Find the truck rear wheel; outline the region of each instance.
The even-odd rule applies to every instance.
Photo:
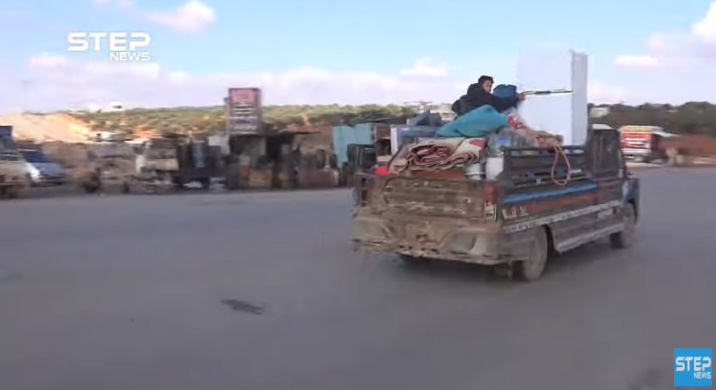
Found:
[[[199,182],[204,190],[206,190],[210,188],[211,186],[211,179],[209,178],[203,178],[199,180]]]
[[[29,193],[30,191],[29,186],[19,185],[20,186],[16,186],[9,188],[8,187],[7,194],[10,199],[20,199],[27,198],[29,197]]]
[[[514,265],[514,275],[517,279],[525,281],[533,281],[539,279],[544,272],[549,254],[548,240],[546,232],[543,227],[534,228],[534,238],[529,250],[528,258],[526,260],[517,262]]]
[[[630,247],[634,240],[634,234],[636,222],[636,212],[634,206],[630,203],[625,206],[623,211],[624,215],[624,230],[620,232],[612,234],[609,237],[612,248],[618,249],[622,249]]]
[[[21,183],[7,188],[7,196],[12,199],[22,199],[30,197],[31,185],[31,179],[27,178]]]

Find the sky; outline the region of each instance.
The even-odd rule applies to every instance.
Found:
[[[237,0],[27,0],[20,2],[0,0],[0,86],[0,111],[77,109],[117,102],[133,107],[157,107],[221,105],[228,87],[263,87],[265,104],[378,104],[416,101],[453,102],[482,74],[493,75],[498,83],[517,83],[516,63],[521,51],[544,47],[573,49],[589,55],[589,98],[594,103],[682,103],[686,101],[711,101],[716,94],[716,8],[716,1],[676,0],[575,2],[548,0],[459,1],[455,0],[304,0],[300,1],[276,0],[255,1]],[[107,42],[97,53],[68,52],[67,34],[71,32],[145,32],[151,35],[150,62],[110,62]]]

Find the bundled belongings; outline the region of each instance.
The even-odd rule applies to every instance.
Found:
[[[485,105],[476,108],[465,114],[457,117],[456,119],[446,124],[439,129],[437,133],[438,137],[455,137],[478,138],[485,137],[508,125],[508,117],[502,114],[490,105]]]
[[[510,146],[522,147],[531,146],[531,147],[548,146],[560,143],[555,136],[543,131],[535,131],[526,126],[519,116],[517,109],[511,109],[501,113],[497,112],[492,106],[487,105],[475,109],[468,113],[455,119],[441,127],[437,133],[438,137],[450,138],[454,137],[475,138],[484,138],[496,134],[508,133],[512,136],[522,138]]]
[[[402,148],[394,158],[388,168],[391,172],[400,173],[406,171],[443,171],[458,168],[479,162],[482,158],[484,149],[486,144],[486,140],[481,138],[448,138],[444,139],[434,139],[425,141],[409,146]]]
[[[517,87],[513,85],[502,84],[492,89],[493,79],[488,76],[481,76],[477,83],[470,85],[466,94],[453,104],[453,110],[459,115],[455,120],[443,126],[438,130],[437,135],[444,138],[456,137],[479,138],[489,137],[495,134],[509,133],[510,137],[520,139],[509,145],[522,147],[529,146],[535,147],[555,145],[559,143],[555,137],[547,133],[535,131],[526,126],[519,116],[517,110],[518,103],[523,99],[524,95],[517,93]]]
[[[498,98],[502,98],[515,100],[514,104],[511,104],[509,108],[516,108],[517,102],[517,96],[519,95],[517,91],[517,87],[515,85],[507,84],[501,84],[493,88],[492,94]]]
[[[500,159],[505,148],[526,148],[519,154],[539,154],[538,150],[530,149],[537,147],[549,147],[560,148],[560,140],[551,134],[530,129],[520,117],[516,107],[523,98],[524,94],[517,94],[517,88],[513,85],[499,85],[492,94],[492,77],[482,76],[479,82],[470,86],[466,95],[457,100],[453,106],[458,115],[456,119],[440,127],[435,135],[439,138],[421,142],[401,149],[392,160],[388,168],[390,173],[417,172],[442,172],[451,171],[464,174],[470,177],[478,177],[481,171],[477,165],[483,165],[492,158]]]
[[[524,138],[524,143],[517,145],[521,147],[528,146],[536,147],[549,146],[561,144],[561,140],[559,136],[550,133],[546,131],[535,130],[526,125],[519,115],[517,109],[511,109],[502,113],[503,115],[507,115],[508,126],[501,129],[497,133],[504,131],[511,131]]]

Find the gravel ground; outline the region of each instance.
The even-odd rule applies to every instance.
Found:
[[[0,202],[0,247],[0,381],[6,390],[240,390],[491,389],[671,389],[672,347],[716,347],[716,313],[712,297],[716,296],[716,214],[712,201],[716,188],[716,170],[643,170],[642,216],[634,248],[613,252],[606,243],[591,244],[553,262],[543,280],[530,284],[515,283],[489,274],[479,267],[448,263],[409,268],[389,256],[365,256],[352,252],[348,239],[351,196],[347,190],[264,194],[250,193],[144,196],[66,197]]]

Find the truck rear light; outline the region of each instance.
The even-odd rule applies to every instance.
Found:
[[[357,206],[365,206],[369,203],[370,189],[370,184],[365,176],[359,177],[354,186],[353,193],[354,200]]]
[[[482,183],[484,184],[483,191],[484,200],[483,205],[483,217],[489,220],[497,220],[497,200],[498,198],[496,182],[486,181]]]
[[[496,184],[495,182],[485,181],[484,184],[484,199],[485,203],[490,203],[495,204],[497,200],[497,191]]]

